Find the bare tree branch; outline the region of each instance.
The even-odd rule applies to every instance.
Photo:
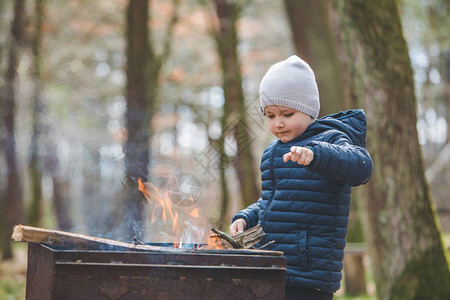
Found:
[[[163,48],[162,52],[159,57],[160,64],[162,67],[167,60],[171,52],[172,41],[173,39],[174,33],[174,29],[179,19],[179,0],[173,0],[172,3],[173,3],[172,7],[172,14],[168,26],[166,30],[165,38],[163,44]]]

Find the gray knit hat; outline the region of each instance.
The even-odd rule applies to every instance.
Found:
[[[287,59],[272,65],[261,81],[259,92],[262,112],[268,105],[279,105],[288,107],[305,113],[315,118],[318,117],[320,108],[319,95],[314,73],[308,64],[297,56],[293,55]]]

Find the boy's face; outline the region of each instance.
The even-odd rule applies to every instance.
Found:
[[[281,142],[285,143],[299,136],[304,133],[307,128],[314,122],[314,119],[310,116],[304,113],[284,106],[276,105],[272,105],[266,107],[264,111],[268,122],[269,128],[273,135],[275,135]]]

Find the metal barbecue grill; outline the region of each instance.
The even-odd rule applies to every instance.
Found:
[[[120,249],[96,250],[77,250],[50,246],[43,244],[29,243],[26,296],[27,300],[62,299],[68,300],[75,299],[175,299],[179,300],[190,299],[267,299],[284,299],[286,268],[286,258],[278,252],[270,251],[255,251],[247,249],[221,250],[206,250],[180,249],[167,247],[167,251],[132,251]]]

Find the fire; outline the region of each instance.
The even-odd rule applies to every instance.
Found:
[[[208,249],[222,249],[225,247],[223,247],[221,242],[219,238],[215,235],[211,235],[208,239],[206,247]]]
[[[156,217],[156,210],[158,206],[162,208],[162,219],[165,223],[167,221],[166,208],[166,201],[162,198],[160,197],[160,193],[157,187],[149,183],[143,183],[140,177],[138,180],[138,187],[148,201],[151,203],[153,202],[152,199],[155,199],[158,205],[159,206],[155,205],[155,209],[152,212],[152,222],[155,222],[157,218]]]
[[[172,208],[171,200],[170,199],[167,192],[165,192],[164,195],[164,201],[160,204],[162,205],[164,210],[167,209],[167,211],[168,211],[172,221],[172,232],[177,233],[178,233],[180,229],[178,223],[179,216],[177,211],[174,211]],[[163,218],[163,222],[167,220]]]
[[[171,230],[175,240],[174,247],[177,248],[181,248],[183,244],[182,240],[188,243],[198,243],[205,240],[208,233],[206,220],[201,219],[200,216],[199,208],[190,208],[176,205],[172,202],[173,192],[160,190],[153,184],[148,182],[144,183],[140,177],[138,180],[138,188],[143,194],[152,208],[151,215],[151,222],[153,223],[166,224],[171,225]],[[210,243],[216,248],[220,247],[220,243],[214,242],[214,238]]]
[[[161,193],[158,188],[150,183],[143,183],[140,177],[138,180],[138,186],[139,190],[143,193],[145,197],[149,202],[154,204],[154,208],[152,212],[152,217],[151,221],[155,222],[157,219],[156,213],[159,207],[162,209],[162,218],[161,216],[163,222],[167,222],[168,216],[169,215],[172,222],[172,232],[177,233],[179,230],[178,220],[179,218],[178,212],[172,209],[171,201],[167,192]],[[153,200],[157,203],[153,203],[152,199]]]
[[[187,213],[194,218],[199,218],[199,212],[198,208],[194,208],[191,212]]]

